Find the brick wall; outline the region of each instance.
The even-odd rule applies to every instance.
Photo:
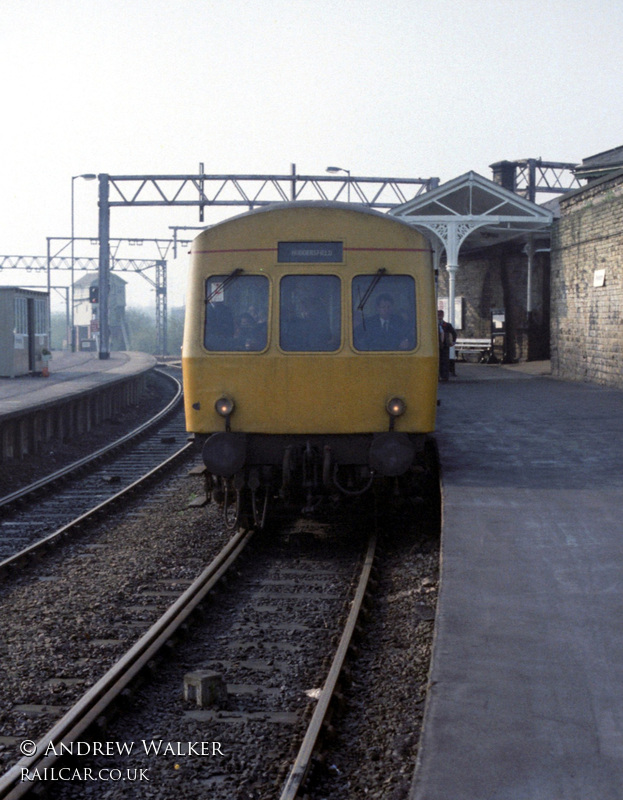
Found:
[[[551,345],[552,373],[557,377],[623,388],[623,172],[591,184],[584,189],[560,199],[561,215],[553,228],[551,266]],[[594,286],[595,271],[606,270],[603,286]]]

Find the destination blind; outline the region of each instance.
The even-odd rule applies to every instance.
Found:
[[[343,263],[343,242],[278,242],[278,263]]]

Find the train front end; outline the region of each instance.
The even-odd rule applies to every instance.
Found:
[[[430,248],[424,237],[399,220],[374,212],[340,204],[296,204],[271,207],[229,220],[205,231],[193,242],[183,350],[183,363],[187,427],[201,442],[210,485],[217,499],[235,498],[236,508],[252,510],[255,524],[260,524],[268,505],[275,499],[294,502],[310,510],[328,496],[357,496],[380,484],[391,486],[392,493],[411,493],[431,454],[426,444],[435,424],[438,365],[437,327]]]

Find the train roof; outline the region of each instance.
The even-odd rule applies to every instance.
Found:
[[[273,203],[233,216],[207,227],[198,236],[202,235],[208,230],[242,219],[254,216],[288,209],[319,208],[342,210],[348,210],[384,219],[410,229],[414,229],[412,225],[400,218],[391,216],[386,213],[378,211],[362,204],[323,200],[317,201],[311,200],[307,201],[290,201],[278,203]]]

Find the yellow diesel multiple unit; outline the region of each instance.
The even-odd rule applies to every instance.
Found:
[[[269,498],[301,494],[309,507],[323,494],[357,494],[369,488],[378,478],[396,479],[409,492],[424,450],[426,435],[434,430],[438,372],[438,340],[431,251],[426,238],[403,222],[365,208],[336,203],[287,203],[268,207],[220,223],[200,234],[193,242],[182,355],[187,426],[203,443],[203,458],[219,498],[235,498],[240,513],[248,496],[258,524],[263,521]]]

